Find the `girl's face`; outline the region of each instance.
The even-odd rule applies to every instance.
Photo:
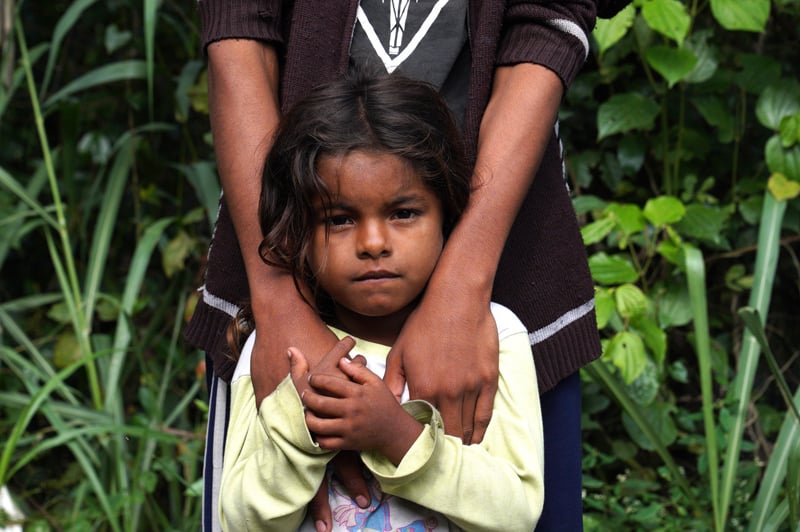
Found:
[[[319,285],[335,301],[337,325],[354,335],[381,343],[392,343],[433,271],[443,247],[443,216],[440,201],[408,162],[397,156],[380,152],[354,151],[342,156],[323,156],[318,162],[318,172],[330,193],[330,210],[326,213],[321,198],[317,202],[317,223],[313,234],[309,261],[312,271],[316,273]]]

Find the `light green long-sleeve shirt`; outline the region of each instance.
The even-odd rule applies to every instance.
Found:
[[[420,510],[419,518],[429,524],[436,518],[440,530],[532,530],[540,514],[543,502],[543,440],[538,388],[526,329],[511,311],[493,303],[492,310],[498,328],[500,349],[498,389],[495,398],[492,418],[482,443],[465,446],[460,439],[445,434],[440,413],[429,403],[418,400],[404,402],[403,407],[426,427],[398,466],[377,453],[361,452],[361,459],[379,484],[381,492],[395,497],[373,499],[372,511],[396,518],[404,512]],[[306,516],[306,506],[317,490],[335,453],[321,449],[313,440],[305,425],[302,404],[289,376],[256,408],[250,373],[250,357],[254,340],[251,336],[244,348],[232,381],[230,419],[225,448],[220,504],[222,527],[232,530],[295,530],[301,527]],[[371,524],[353,501],[344,510],[331,492],[335,530],[369,529]],[[352,354],[365,354],[370,369],[382,376],[389,347],[358,340]],[[341,338],[346,333],[333,329]]]

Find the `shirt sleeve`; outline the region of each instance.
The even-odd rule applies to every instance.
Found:
[[[198,0],[198,6],[202,41],[204,48],[213,42],[225,39],[246,39],[259,40],[279,44],[284,44],[281,11],[283,3],[279,0]]]
[[[378,453],[362,452],[362,460],[380,483],[383,491],[414,502],[441,513],[461,528],[487,530],[532,530],[541,512],[544,497],[543,482],[543,433],[537,384],[527,332],[523,329],[500,339],[500,374],[492,418],[482,443],[465,446],[460,439],[445,434],[440,414],[431,404],[416,400],[404,404],[405,409],[426,426],[398,467]]]
[[[220,517],[224,530],[270,530],[281,531],[298,529],[305,515],[306,506],[320,486],[328,461],[336,454],[320,448],[313,440],[305,425],[302,403],[289,376],[256,408],[252,382],[248,375],[233,381],[231,389],[231,410],[224,455],[222,481],[220,492]]]
[[[496,60],[498,66],[529,62],[542,65],[554,71],[560,78],[565,86],[569,86],[587,58],[589,51],[589,37],[594,27],[598,4],[592,0],[568,0],[556,2],[549,0],[526,1],[510,0],[506,9],[501,38]]]

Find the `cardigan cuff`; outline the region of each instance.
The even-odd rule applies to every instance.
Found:
[[[267,0],[229,0],[225,1],[215,0],[199,0],[198,5],[202,40],[204,49],[213,42],[226,39],[252,39],[280,44],[284,43],[281,24],[281,2],[271,2]]]

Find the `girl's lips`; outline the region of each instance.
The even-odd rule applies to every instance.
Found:
[[[372,270],[359,275],[353,280],[358,281],[366,281],[373,280],[390,279],[400,277],[396,273],[384,270]]]

